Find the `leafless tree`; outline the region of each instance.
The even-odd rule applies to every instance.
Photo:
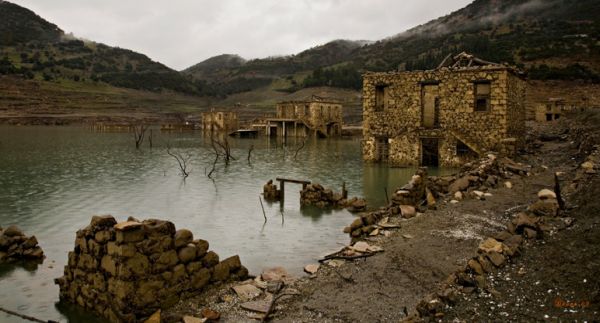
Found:
[[[294,155],[294,159],[296,159],[298,154],[301,149],[303,149],[306,143],[307,137],[304,137],[304,138],[301,144],[296,150]]]
[[[183,154],[176,152],[172,152],[168,146],[167,148],[167,154],[168,154],[173,157],[177,161],[180,168],[180,174],[184,179],[188,177],[190,172],[188,169],[188,164],[192,157],[191,154],[187,154],[184,156]]]
[[[137,149],[139,149],[143,141],[145,134],[147,130],[147,126],[143,124],[139,124],[141,125],[132,125],[133,132],[136,148]]]
[[[254,145],[251,145],[248,151],[248,154],[247,159],[248,163],[251,163],[251,154],[254,149]]]

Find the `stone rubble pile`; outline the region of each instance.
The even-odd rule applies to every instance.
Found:
[[[361,212],[366,210],[367,204],[365,199],[353,197],[352,199],[347,199],[347,194],[344,190],[342,193],[334,192],[333,190],[324,188],[323,186],[317,183],[305,185],[307,186],[300,191],[300,205],[312,205],[321,208],[347,208],[352,212]]]
[[[266,201],[277,201],[279,200],[281,196],[281,192],[277,187],[277,185],[273,184],[273,180],[269,180],[263,187],[263,195]]]
[[[600,145],[594,145],[590,154],[586,158],[584,162],[578,167],[575,177],[569,188],[571,191],[575,191],[585,186],[590,177],[596,175],[600,167]]]
[[[449,276],[438,291],[425,297],[416,307],[416,312],[404,321],[411,322],[418,318],[436,318],[443,317],[446,306],[452,306],[459,300],[459,293],[469,294],[478,291],[490,291],[486,279],[486,275],[503,266],[513,257],[518,256],[525,240],[530,239],[541,239],[545,233],[550,232],[556,228],[546,223],[557,219],[558,211],[558,204],[556,200],[556,195],[552,190],[544,189],[538,193],[538,200],[529,206],[526,211],[517,213],[505,230],[483,240],[478,247],[477,255],[470,259],[464,268]],[[553,212],[539,213],[536,205],[541,203],[545,206],[552,205]],[[563,227],[571,225],[573,220],[569,218],[559,219],[564,223]]]
[[[54,280],[60,286],[60,300],[77,304],[97,313],[112,322],[137,322],[149,317],[159,309],[169,307],[178,302],[180,298],[195,294],[208,284],[231,280],[245,279],[249,271],[241,264],[238,256],[234,256],[221,261],[216,253],[208,250],[210,245],[206,240],[195,239],[190,231],[185,229],[177,230],[172,222],[152,219],[141,222],[131,218],[127,221],[119,223],[111,216],[94,216],[87,227],[77,232],[74,250],[68,254],[68,263],[65,267],[63,276]]]
[[[34,260],[38,261],[44,259],[44,254],[35,236],[28,237],[16,226],[12,225],[4,229],[0,226],[0,264],[12,262],[20,260]]]

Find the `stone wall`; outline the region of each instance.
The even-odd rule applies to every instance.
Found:
[[[311,130],[319,131],[328,136],[340,136],[343,122],[342,113],[342,104],[335,102],[331,102],[320,100],[312,100],[308,101],[290,101],[277,103],[276,110],[276,119],[286,119],[300,121],[304,122]],[[293,132],[293,136],[307,136],[307,129],[303,128]]]
[[[219,262],[219,255],[209,250],[209,244],[206,240],[195,239],[189,230],[175,230],[174,224],[168,221],[156,220],[138,221],[134,219],[119,223],[111,216],[94,216],[87,227],[77,232],[74,250],[68,254],[68,263],[65,267],[64,275],[54,281],[60,286],[60,300],[75,303],[92,311],[112,322],[135,322],[145,319],[159,309],[170,307],[179,301],[180,297],[197,293],[206,285],[231,279],[244,279],[248,273],[247,269],[241,265],[239,257],[234,256]]]
[[[361,212],[366,210],[367,204],[365,199],[354,197],[348,200],[348,195],[344,185],[341,192],[335,192],[331,189],[327,189],[317,183],[305,185],[307,186],[300,191],[300,203],[302,206],[306,205],[310,205],[322,208],[347,208],[351,212]]]
[[[406,166],[421,164],[422,148],[420,138],[438,138],[439,162],[443,166],[457,166],[464,162],[464,158],[457,149],[457,140],[461,141],[474,152],[480,155],[488,151],[512,152],[504,148],[507,139],[510,147],[519,146],[520,142],[515,144],[509,140],[524,136],[525,126],[525,82],[508,68],[500,67],[476,67],[478,68],[441,69],[429,71],[370,73],[365,74],[363,82],[363,117],[364,121],[363,136],[363,156],[366,161],[381,161],[381,155],[378,143],[387,141],[389,149],[388,160],[390,164]],[[437,85],[437,125],[425,127],[422,115],[424,100],[424,85]],[[475,111],[476,82],[490,82],[489,108],[485,111]],[[384,88],[384,104],[378,103],[377,98],[378,89]]]
[[[12,262],[20,260],[42,260],[44,256],[43,250],[38,246],[38,242],[35,236],[28,237],[16,226],[12,225],[4,229],[0,226],[0,264]]]
[[[212,111],[202,113],[202,129],[206,131],[234,131],[239,129],[239,125],[238,114],[234,112]]]

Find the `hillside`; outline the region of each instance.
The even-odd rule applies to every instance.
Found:
[[[31,11],[14,4],[0,0],[0,46],[8,46],[26,43],[31,41],[52,42],[58,41],[64,36],[64,32],[55,25],[46,21]]]
[[[65,34],[61,29],[27,9],[3,0],[0,4],[0,37],[2,44],[0,48],[0,75],[20,75],[27,79],[48,81],[59,80],[71,80],[77,82],[101,82],[120,87],[157,92],[168,91],[197,95],[214,94],[202,81],[194,81],[163,65],[150,59],[145,55],[128,50],[97,43],[79,40]]]
[[[285,80],[288,91],[293,91],[299,89],[299,83],[305,78],[307,73],[313,70],[341,63],[351,59],[353,54],[360,48],[369,43],[365,41],[335,40],[325,44],[314,47],[295,55],[271,57],[263,59],[255,59],[247,61],[236,55],[222,55],[214,57],[193,66],[183,71],[184,74],[189,75],[199,80],[207,81],[214,88],[223,89],[228,94],[242,92],[259,88],[269,84],[279,79]],[[354,67],[351,71],[358,71]]]
[[[600,22],[597,18],[600,14],[600,2],[596,0],[476,0],[464,8],[450,14],[386,39],[368,45],[363,42],[335,41],[303,52],[293,56],[252,60],[240,66],[219,70],[225,77],[217,78],[218,83],[225,87],[231,81],[240,82],[240,78],[259,78],[283,81],[287,84],[280,90],[295,91],[303,87],[320,86],[331,86],[360,89],[360,74],[365,71],[386,71],[401,68],[410,70],[435,68],[449,53],[469,52],[487,60],[514,64],[526,70],[530,78],[536,80],[549,80],[580,81],[596,83],[600,82]]]

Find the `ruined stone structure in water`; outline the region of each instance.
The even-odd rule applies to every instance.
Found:
[[[321,137],[336,137],[341,135],[342,126],[343,122],[342,117],[342,106],[339,102],[329,101],[319,97],[313,96],[310,100],[302,101],[293,101],[281,102],[276,105],[276,117],[266,119],[266,134],[270,136],[287,137],[305,137],[315,135]]]
[[[387,162],[392,165],[405,166],[458,166],[489,151],[493,151],[510,156],[523,144],[525,129],[525,98],[526,84],[519,71],[507,66],[483,61],[465,53],[448,58],[435,70],[373,73],[366,73],[363,80],[363,160],[374,162]]]
[[[239,125],[238,114],[235,112],[231,112],[217,111],[211,110],[213,111],[202,113],[202,130],[209,132],[231,132],[235,131],[239,129]]]
[[[189,230],[176,230],[174,224],[168,221],[150,219],[140,222],[134,219],[119,223],[111,216],[94,216],[87,227],[77,232],[74,250],[69,253],[63,276],[55,280],[60,289],[60,300],[77,304],[105,318],[111,322],[142,322],[156,311],[173,306],[183,297],[193,296],[201,291],[205,286],[229,280],[239,280],[247,277],[248,271],[241,263],[237,255],[221,261],[216,253],[209,250],[209,243],[201,239],[195,239]]]

